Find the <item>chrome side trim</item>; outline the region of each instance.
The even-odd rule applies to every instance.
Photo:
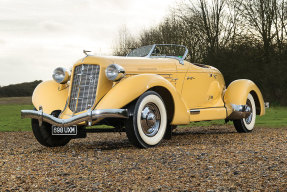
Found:
[[[199,110],[193,109],[195,110],[190,110],[190,114],[200,114],[200,110]]]
[[[150,57],[155,48],[157,44],[153,44],[151,49],[147,56],[145,57]]]
[[[251,110],[249,106],[247,105],[241,105],[231,104],[231,108],[232,106],[233,111],[227,118],[227,119],[232,120],[234,120],[246,118],[251,114]]]
[[[89,110],[86,112],[72,117],[68,119],[60,119],[51,115],[44,113],[43,112],[41,108],[39,111],[29,110],[21,110],[21,118],[27,118],[38,119],[41,126],[42,122],[46,122],[56,126],[63,126],[61,127],[75,125],[79,123],[87,121],[87,122],[91,122],[100,118],[127,118],[129,117],[127,109],[107,109]]]

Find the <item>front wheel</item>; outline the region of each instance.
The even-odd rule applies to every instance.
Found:
[[[237,131],[237,132],[241,133],[245,133],[250,132],[252,131],[255,125],[256,117],[256,109],[255,102],[253,96],[249,93],[247,97],[246,105],[250,108],[250,110],[251,114],[247,117],[242,119],[236,120],[233,121],[235,127]]]
[[[35,137],[40,144],[47,147],[54,147],[63,146],[67,144],[71,139],[71,137],[67,136],[56,135],[52,135],[52,125],[48,123],[44,122],[43,122],[41,126],[39,126],[39,121],[36,119],[32,119],[31,123],[32,125],[32,130]],[[57,118],[60,112],[58,111],[55,111],[51,114]]]
[[[164,136],[166,131],[167,123],[167,114],[165,106],[163,101],[159,94],[153,91],[147,91],[141,96],[140,96],[135,105],[133,116],[126,121],[126,133],[128,138],[131,143],[138,147],[143,148],[147,148],[155,146],[160,143]]]
[[[32,129],[35,137],[38,142],[42,145],[48,147],[54,147],[63,146],[67,144],[71,139],[69,136],[64,136],[52,135],[52,125],[43,121],[42,126],[39,126],[39,123],[37,119],[32,119]]]

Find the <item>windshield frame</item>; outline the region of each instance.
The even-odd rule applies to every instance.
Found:
[[[146,56],[142,56],[140,57],[156,58],[172,58],[178,60],[180,64],[184,64],[184,60],[186,57],[188,53],[188,51],[187,47],[183,45],[173,44],[152,44],[154,45],[149,45],[143,46],[141,47],[146,47],[151,46],[151,50],[149,52]],[[152,54],[156,48],[158,46],[168,46],[172,47],[173,46],[178,47],[182,47],[186,50],[185,51],[182,57],[172,56],[152,56]],[[128,57],[135,57],[133,56],[129,56],[135,49],[133,50],[125,56]],[[138,48],[136,49],[138,49],[142,48],[140,47]]]

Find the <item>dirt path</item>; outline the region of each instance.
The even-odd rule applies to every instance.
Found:
[[[139,191],[165,191],[169,190],[220,191],[244,191],[249,190],[286,191],[287,187],[287,128],[257,128],[252,134],[238,134],[233,127],[218,127],[192,128],[182,128],[177,130],[172,140],[164,141],[157,147],[150,149],[136,149],[128,143],[125,134],[111,133],[90,134],[86,139],[74,140],[64,147],[60,148],[46,148],[37,143],[31,132],[18,132],[10,133],[0,132],[0,191],[17,191],[21,190],[34,191],[57,191],[62,190],[77,191],[81,190],[124,191],[130,190]]]

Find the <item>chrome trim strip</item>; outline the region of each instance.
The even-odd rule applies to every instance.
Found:
[[[157,44],[153,44],[151,49],[149,53],[146,57],[150,57],[155,48]]]
[[[57,126],[68,126],[75,125],[82,122],[86,121],[91,122],[100,118],[127,118],[129,117],[127,109],[107,109],[89,110],[86,112],[72,117],[68,119],[60,119],[48,114],[44,113],[43,112],[41,108],[39,111],[29,110],[21,110],[21,118],[27,118],[38,119],[40,126],[43,121],[51,124]]]
[[[218,106],[216,107],[212,107],[198,108],[194,108],[189,110],[202,110],[209,109],[220,108],[224,108],[224,106]]]
[[[200,114],[200,110],[194,109],[195,110],[190,110],[190,114]]]

